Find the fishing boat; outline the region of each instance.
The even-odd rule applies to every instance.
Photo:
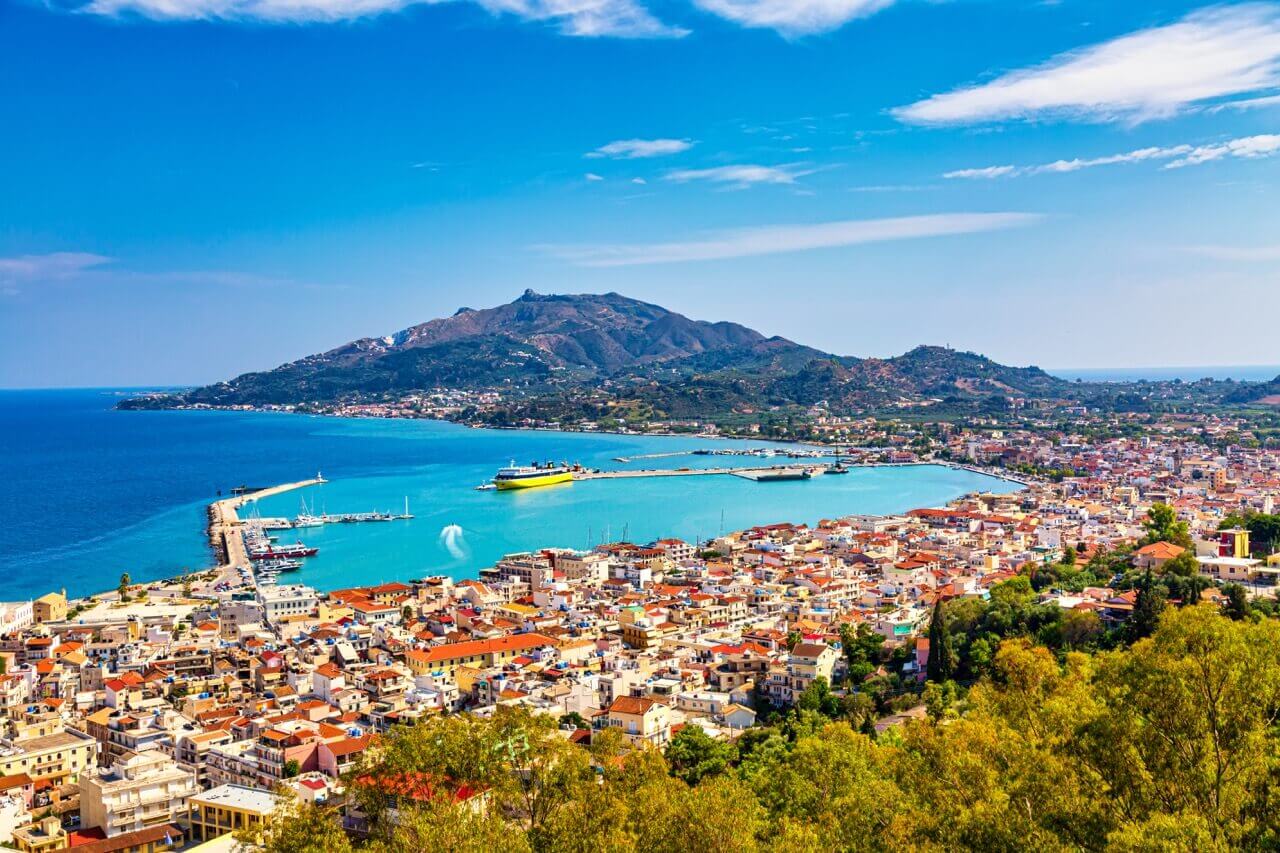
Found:
[[[553,485],[573,481],[573,469],[565,464],[544,463],[525,466],[516,466],[513,461],[509,466],[498,470],[493,479],[493,485],[500,490],[525,489]]]
[[[299,570],[302,566],[301,561],[296,559],[279,558],[266,560],[259,564],[258,569],[261,572],[286,572]]]
[[[271,544],[263,548],[251,551],[249,555],[252,560],[259,561],[287,558],[294,558],[315,556],[318,552],[318,548],[306,545],[300,541],[290,545]]]

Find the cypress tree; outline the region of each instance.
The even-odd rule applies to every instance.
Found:
[[[954,653],[951,634],[947,629],[942,601],[938,600],[934,607],[929,628],[929,653],[927,665],[927,676],[929,680],[941,683],[951,678],[955,668]]]

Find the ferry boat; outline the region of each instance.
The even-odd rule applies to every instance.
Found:
[[[757,482],[779,482],[786,481],[807,480],[813,478],[813,472],[807,469],[799,468],[779,468],[760,473],[755,478]]]
[[[542,465],[516,466],[513,461],[509,466],[498,470],[493,479],[493,485],[500,490],[520,489],[546,486],[573,481],[573,469],[565,464],[546,463]]]

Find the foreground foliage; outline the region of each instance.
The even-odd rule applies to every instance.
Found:
[[[357,845],[379,850],[700,851],[803,850],[1210,850],[1270,848],[1280,844],[1276,715],[1280,705],[1280,623],[1267,619],[1230,620],[1207,604],[1163,611],[1152,635],[1124,649],[1097,652],[1053,651],[1025,636],[1000,643],[985,674],[953,710],[869,737],[848,721],[833,722],[817,710],[795,710],[773,726],[748,730],[732,745],[682,733],[666,752],[629,748],[615,731],[598,732],[589,750],[569,742],[551,719],[504,707],[491,720],[465,715],[440,718],[392,733],[350,783],[353,795],[373,818],[371,837]],[[265,838],[268,851],[335,849],[336,814],[294,805],[290,819]],[[423,771],[486,791],[487,808],[442,793],[418,805],[390,802],[377,781]]]

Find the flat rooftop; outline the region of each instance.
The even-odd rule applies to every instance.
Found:
[[[277,795],[271,792],[237,785],[226,784],[188,798],[188,802],[193,805],[204,805],[255,812],[262,814],[269,814],[275,810],[278,800]]]

